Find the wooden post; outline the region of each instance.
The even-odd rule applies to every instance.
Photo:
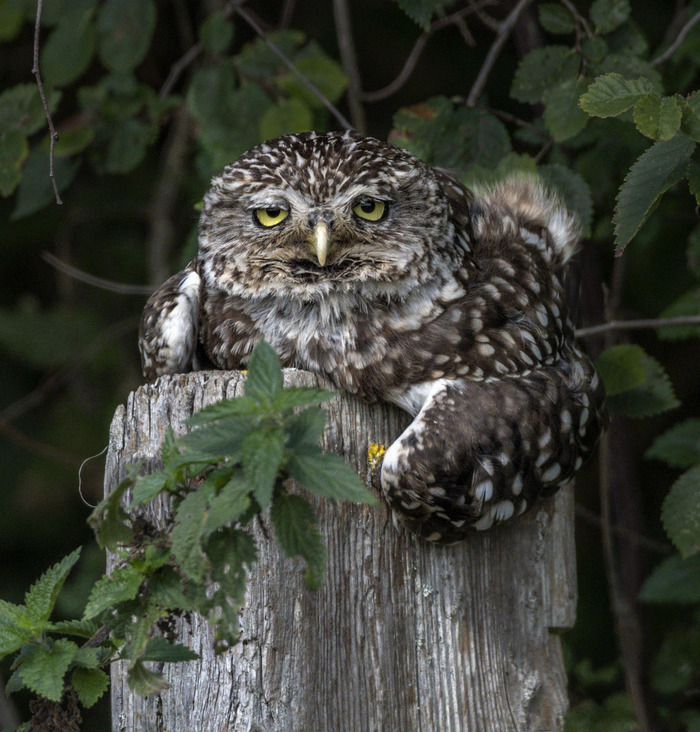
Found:
[[[144,699],[128,690],[124,665],[116,663],[112,675],[113,732],[550,732],[562,730],[567,709],[566,680],[558,631],[573,626],[576,597],[572,491],[568,489],[514,522],[477,535],[454,547],[433,546],[395,527],[385,506],[365,507],[312,499],[328,551],[327,578],[319,591],[305,589],[301,565],[284,557],[273,538],[254,527],[260,557],[249,578],[246,605],[241,615],[241,642],[218,658],[212,652],[212,634],[204,619],[194,616],[178,621],[179,639],[201,654],[201,660],[164,666],[170,689]],[[162,378],[155,385],[140,387],[116,413],[111,428],[105,487],[108,492],[122,479],[126,464],[144,459],[153,464],[168,425],[181,435],[184,420],[207,403],[241,394],[243,378],[238,372],[203,372]],[[366,480],[368,442],[391,443],[409,421],[406,415],[389,405],[370,405],[344,395],[331,401],[324,448],[342,454]],[[319,377],[305,372],[287,371],[285,385],[325,385]]]

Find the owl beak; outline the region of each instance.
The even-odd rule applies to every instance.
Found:
[[[328,225],[323,219],[319,219],[315,225],[313,231],[313,246],[318,262],[321,267],[325,266],[328,252],[329,238],[329,229]]]

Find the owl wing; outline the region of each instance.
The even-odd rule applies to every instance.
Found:
[[[200,288],[201,282],[197,267],[197,263],[195,259],[180,272],[172,276],[151,295],[144,309],[140,323],[138,343],[141,356],[143,375],[149,382],[164,374],[187,372],[197,368],[196,358],[200,313]]]
[[[568,262],[575,251],[578,233],[575,220],[552,196],[528,179],[511,180],[493,189],[472,193],[443,173],[438,174],[449,202],[455,230],[455,251],[464,251],[463,265],[457,274],[465,295],[449,302],[442,316],[431,323],[422,340],[428,350],[440,356],[435,380],[406,391],[421,394],[420,408],[413,422],[385,453],[380,482],[390,504],[405,526],[429,540],[448,544],[463,538],[472,529],[485,529],[522,512],[569,481],[593,448],[605,423],[603,386],[591,364],[573,340],[573,329],[567,317],[564,281]]]

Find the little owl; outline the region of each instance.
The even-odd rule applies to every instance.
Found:
[[[432,168],[405,150],[353,132],[309,133],[285,136],[253,148],[215,177],[203,201],[197,258],[161,286],[148,301],[141,323],[139,342],[145,378],[202,368],[237,369],[243,367],[261,336],[275,348],[283,365],[322,373],[340,389],[370,401],[386,400],[409,412],[415,419],[385,453],[379,478],[388,503],[408,529],[431,541],[450,543],[515,516],[568,482],[594,447],[603,423],[603,387],[591,363],[575,343],[566,308],[563,280],[567,263],[576,250],[578,231],[575,218],[551,195],[530,178],[514,178],[488,190],[470,191],[442,170]]]

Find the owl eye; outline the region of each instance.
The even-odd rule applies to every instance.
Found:
[[[289,210],[274,206],[269,207],[254,209],[254,216],[256,221],[265,227],[272,227],[282,222],[289,214]]]
[[[377,199],[369,198],[362,200],[353,207],[353,213],[361,219],[374,222],[381,220],[384,216],[386,212],[386,204],[382,201]]]

